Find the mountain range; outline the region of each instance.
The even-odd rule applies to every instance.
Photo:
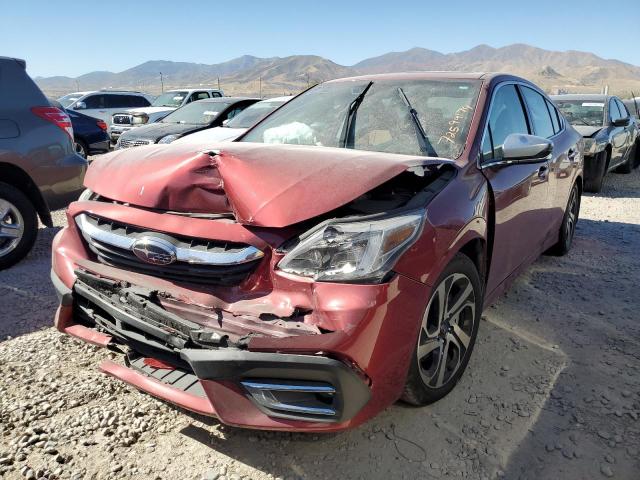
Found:
[[[331,79],[362,74],[428,70],[445,70],[478,72],[495,71],[509,72],[530,79],[551,93],[564,92],[600,92],[605,85],[609,86],[609,91],[624,96],[640,92],[640,67],[616,60],[601,58],[592,53],[576,51],[551,51],[524,44],[516,44],[498,48],[480,45],[465,51],[446,54],[418,47],[402,52],[391,52],[363,60],[351,66],[340,65],[323,57],[311,55],[263,58],[247,55],[217,64],[206,64],[157,60],[149,61],[121,72],[95,71],[74,78],[62,76],[34,78],[44,93],[55,97],[74,91],[107,88],[140,90],[155,94],[160,93],[161,89],[204,86],[216,87],[219,83],[227,95],[261,95],[270,96],[299,92],[308,85]],[[162,71],[163,86],[159,79]]]

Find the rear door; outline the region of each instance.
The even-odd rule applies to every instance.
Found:
[[[631,120],[631,116],[628,110],[624,104],[619,98],[614,98],[621,114],[622,118],[628,118],[629,120],[628,124],[624,128],[625,133],[626,137],[625,146],[622,161],[620,162],[624,162],[632,152],[632,148],[635,141],[635,126]]]
[[[488,277],[487,291],[491,292],[524,263],[536,258],[549,231],[548,209],[549,205],[549,163],[545,158],[530,163],[504,164],[502,154],[502,147],[507,136],[514,133],[531,134],[532,130],[521,95],[515,83],[502,83],[495,88],[489,108],[489,118],[483,135],[482,148],[482,170],[492,189],[495,203],[495,230],[492,267]]]
[[[102,120],[109,124],[111,123],[111,116],[108,112],[107,107],[107,95],[98,93],[94,93],[87,96],[81,100],[87,107],[78,111],[84,114]]]
[[[551,157],[548,161],[549,169],[548,203],[547,207],[549,216],[547,233],[549,237],[559,231],[574,180],[575,173],[579,158],[578,146],[579,136],[567,134],[566,129],[562,127],[562,121],[556,109],[542,93],[528,86],[520,85],[519,89],[526,106],[533,134],[550,140],[554,146]]]

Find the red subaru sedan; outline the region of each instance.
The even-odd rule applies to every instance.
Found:
[[[582,140],[540,89],[524,79],[502,74],[406,73],[339,79],[313,87],[270,114],[236,142],[221,144],[150,146],[111,153],[91,165],[85,179],[86,192],[68,210],[68,225],[54,238],[52,279],[61,299],[54,323],[61,332],[122,353],[121,361],[104,361],[101,370],[154,396],[235,426],[272,430],[335,431],[359,425],[399,399],[421,406],[442,398],[452,390],[468,365],[478,331],[481,313],[541,252],[566,253],[571,246],[579,211],[582,186]]]

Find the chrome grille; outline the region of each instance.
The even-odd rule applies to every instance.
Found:
[[[128,114],[114,114],[112,118],[113,122],[112,123],[120,125],[131,125],[132,121],[132,116]]]
[[[152,142],[150,140],[146,140],[138,139],[133,140],[121,139],[118,146],[120,148],[128,148],[146,145],[148,145]]]
[[[76,218],[76,222],[89,246],[100,262],[104,264],[156,277],[189,283],[224,285],[236,285],[243,281],[256,267],[263,254],[260,250],[250,245],[222,241],[173,236],[165,233],[145,230],[141,228],[80,213]],[[171,245],[175,253],[175,262],[161,265],[145,261],[133,252],[136,242],[149,237],[158,239]]]

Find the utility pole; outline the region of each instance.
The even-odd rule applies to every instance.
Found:
[[[309,88],[310,84],[310,79],[308,71],[306,74],[307,80],[307,88]]]
[[[79,83],[77,79],[75,81],[77,89],[77,91],[80,91]]]
[[[262,79],[260,75],[259,80],[259,98],[262,98]]]
[[[163,94],[164,92],[163,76],[162,72],[159,72],[160,76],[161,86],[161,90]]]
[[[218,75],[217,80],[217,87],[219,91],[220,89],[220,78]]]

